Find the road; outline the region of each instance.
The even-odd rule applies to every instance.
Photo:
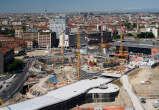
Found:
[[[80,70],[80,78],[81,80],[85,79],[89,79],[95,77],[96,76],[100,76],[102,72],[89,73],[86,72],[82,70]]]
[[[11,81],[13,82],[6,84],[9,86],[7,87],[2,91],[0,93],[0,99],[1,97],[3,101],[6,101],[14,95],[23,85],[27,79],[28,77],[29,72],[28,71],[31,64],[33,60],[34,59],[29,59],[31,60],[27,61],[27,63],[23,70],[23,72],[16,75],[16,77]]]
[[[143,106],[141,104],[136,95],[133,91],[133,89],[130,83],[129,84],[128,76],[127,75],[123,75],[121,78],[121,80],[123,84],[124,89],[126,90],[132,102],[135,109],[136,110],[144,110]]]
[[[108,78],[99,78],[90,80],[88,79],[79,81],[75,83],[68,85],[62,87],[55,90],[50,91],[46,94],[39,97],[34,98],[26,101],[11,105],[7,106],[12,110],[37,110],[42,109],[48,106],[57,104],[65,102],[63,103],[65,103],[71,99],[80,96],[85,95],[86,92],[92,88],[97,87],[103,84],[107,84],[111,82],[114,79]],[[4,109],[8,110],[6,106],[5,108],[0,108],[0,110],[2,110]]]

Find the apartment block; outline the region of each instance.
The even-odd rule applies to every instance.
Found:
[[[5,72],[6,68],[6,66],[9,62],[13,60],[14,56],[14,50],[9,48],[0,48],[0,74],[3,74]]]

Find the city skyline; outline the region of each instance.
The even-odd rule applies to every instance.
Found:
[[[42,12],[46,8],[48,12],[70,12],[89,11],[115,11],[113,10],[122,11],[119,9],[128,10],[128,11],[131,10],[139,9],[137,10],[145,9],[149,9],[149,10],[153,9],[153,11],[155,11],[159,9],[157,5],[158,5],[159,1],[155,0],[135,0],[131,1],[125,0],[117,0],[119,1],[113,0],[110,1],[106,0],[66,0],[33,0],[35,1],[29,0],[16,0],[12,1],[8,0],[1,0],[0,9],[0,13],[19,13],[28,12],[26,13],[35,12]]]

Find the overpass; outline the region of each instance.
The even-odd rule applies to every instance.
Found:
[[[0,110],[31,110],[35,110],[44,108],[48,106],[55,105],[59,103],[61,103],[70,100],[72,98],[74,98],[86,93],[89,90],[95,87],[97,87],[103,84],[111,83],[110,82],[114,79],[108,78],[99,77],[97,78],[82,80],[77,82],[60,88],[49,92],[45,95],[32,99],[22,102],[8,106],[4,108],[0,108]]]

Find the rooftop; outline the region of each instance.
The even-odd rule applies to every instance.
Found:
[[[0,54],[5,54],[11,50],[10,48],[0,48]]]
[[[154,42],[155,41],[149,40],[133,40],[131,41],[123,41],[122,45],[124,46],[133,47],[146,48],[154,48],[155,47]],[[116,41],[118,42],[114,42],[113,45],[116,46],[120,46],[120,41]],[[159,48],[158,43],[159,45],[159,41],[156,41],[156,45],[157,43],[156,48]]]
[[[89,91],[88,94],[93,93],[110,93],[119,91],[119,87],[117,85],[113,84],[109,83],[111,84],[105,85],[105,88],[95,88]]]
[[[101,84],[105,84],[109,83],[112,79],[99,78],[95,79],[91,79],[83,80],[77,82],[60,88],[49,92],[45,95],[32,99],[19,103],[11,105],[5,108],[6,110],[35,110],[46,107],[47,106],[52,105],[65,101],[82,94],[86,92],[91,88],[97,87],[101,85]],[[0,110],[3,110],[4,108],[0,108]]]

